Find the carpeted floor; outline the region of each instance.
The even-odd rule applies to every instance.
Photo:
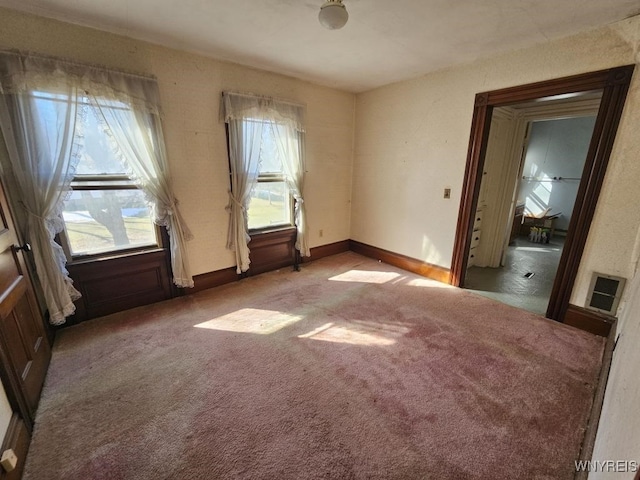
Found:
[[[572,479],[600,367],[603,339],[464,291],[439,284],[350,252],[304,265],[302,272],[278,271],[193,295],[91,321],[62,331],[56,340],[23,480],[222,479]]]

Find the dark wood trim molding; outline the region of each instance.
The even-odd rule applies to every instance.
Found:
[[[211,288],[220,286],[237,281],[242,277],[236,273],[236,266],[227,268],[206,273],[194,276],[194,288],[189,288],[183,289],[185,294],[192,294]]]
[[[477,94],[474,108],[467,162],[462,190],[450,279],[452,285],[463,287],[470,245],[473,222],[479,191],[493,107],[510,105],[556,95],[603,90],[602,99],[575,204],[564,248],[556,276],[547,312],[547,318],[562,321],[566,313],[584,248],[618,127],[634,67],[631,65],[584,74]]]
[[[250,233],[251,239],[249,244],[251,264],[247,275],[254,275],[294,265],[296,258],[295,242],[297,233],[295,227],[290,227],[283,229],[258,233]]]
[[[243,276],[236,273],[236,266],[227,268],[194,276],[194,288],[190,289],[183,289],[183,293],[189,295],[211,288],[220,286],[240,280]],[[334,243],[311,248],[311,257],[304,257],[303,260],[305,264],[324,257],[344,252],[349,251],[349,240],[339,241]],[[269,240],[264,238],[261,246],[266,247],[282,243],[282,240],[291,242],[291,232],[287,229],[283,235],[273,237]],[[285,259],[286,265],[292,265],[292,263]],[[276,260],[276,264],[280,261]],[[281,267],[271,268],[276,269]]]
[[[546,317],[563,321],[566,313],[582,256],[610,157],[634,67],[630,66],[611,70],[607,72],[599,111],[576,199],[574,210],[571,217],[568,233],[555,280]],[[626,83],[613,82],[613,78],[626,79]]]
[[[617,318],[605,315],[592,310],[569,304],[564,317],[564,323],[599,336],[607,337],[611,334]]]
[[[369,257],[417,274],[440,282],[446,283],[450,283],[450,271],[443,267],[427,263],[420,260],[382,249],[356,241],[350,239],[350,250],[361,255]]]
[[[76,287],[82,294],[82,298],[76,301],[76,313],[68,319],[63,328],[83,321],[139,306],[166,300],[175,296],[172,286],[168,249],[155,249],[117,256],[73,262],[68,264],[69,273]]]
[[[350,249],[350,240],[342,240],[344,241],[335,242],[333,243],[311,248],[311,257],[302,257],[303,263],[307,263],[326,257],[349,251]]]
[[[612,362],[613,352],[615,348],[615,341],[617,320],[613,319],[604,349],[601,367],[598,382],[594,394],[593,402],[589,419],[583,440],[579,459],[584,461],[592,459],[596,438],[598,428],[603,406],[605,394]],[[587,471],[576,472],[575,480],[587,480],[588,475]]]
[[[488,94],[478,94],[476,96],[466,165],[463,183],[461,203],[457,223],[457,232],[455,240],[449,280],[452,285],[462,287],[464,280],[464,272],[466,272],[474,220],[482,178],[482,172],[487,145],[493,108],[488,106]]]
[[[16,468],[12,471],[8,473],[3,470],[5,469],[0,468],[0,480],[18,480],[21,478],[30,442],[30,435],[25,424],[17,413],[14,412],[10,421],[0,452],[3,452],[7,449],[11,448],[17,456],[18,460]]]

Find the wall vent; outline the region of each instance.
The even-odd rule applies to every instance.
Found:
[[[587,308],[609,315],[615,316],[626,280],[624,278],[612,276],[594,272],[592,276],[591,283],[589,289],[589,293],[586,304]]]

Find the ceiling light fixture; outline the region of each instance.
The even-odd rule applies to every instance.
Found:
[[[320,8],[319,16],[318,17],[321,24],[328,29],[333,30],[342,28],[347,22],[349,16],[345,6],[342,2],[342,0],[327,0]]]

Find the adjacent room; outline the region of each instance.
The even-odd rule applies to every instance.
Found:
[[[0,0],[0,390],[1,480],[82,479],[633,479],[640,466],[640,392],[637,382],[640,297],[640,136],[640,4],[632,0],[457,2],[359,0],[231,2]]]

